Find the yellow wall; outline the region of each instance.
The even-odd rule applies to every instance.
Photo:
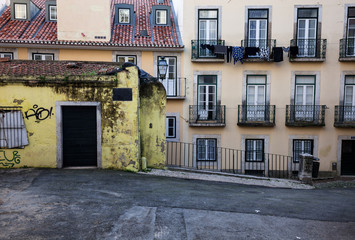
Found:
[[[35,167],[57,167],[57,161],[56,157],[57,151],[56,101],[93,102],[98,102],[101,104],[102,164],[102,168],[110,168],[125,169],[135,171],[139,170],[140,148],[138,110],[139,101],[138,82],[138,70],[134,67],[130,67],[129,70],[118,73],[118,77],[114,76],[90,77],[72,77],[68,79],[63,77],[59,77],[52,79],[48,78],[40,80],[38,78],[29,76],[21,83],[11,83],[11,77],[2,77],[0,82],[2,85],[0,89],[0,101],[2,106],[22,106],[22,111],[25,117],[26,112],[41,107],[51,111],[52,115],[42,121],[36,122],[34,117],[25,118],[25,124],[28,134],[30,144],[23,149],[0,149],[0,163],[6,161],[4,157],[11,160],[13,156],[19,158],[20,162],[14,167],[22,167],[26,166]],[[125,88],[132,88],[133,97],[132,101],[112,101],[112,87]],[[93,80],[92,84],[88,83],[72,84],[79,80]],[[15,151],[19,153],[14,155]]]
[[[59,54],[59,60],[63,60],[84,61],[101,61],[112,62],[112,51],[96,50],[82,50],[64,49],[60,49]]]
[[[166,150],[166,119],[166,95],[164,87],[161,83],[157,82],[158,83],[148,83],[140,85],[140,107],[141,105],[140,112],[141,140],[142,153],[142,157],[145,157],[147,160],[147,166],[155,168],[162,168],[165,166]]]

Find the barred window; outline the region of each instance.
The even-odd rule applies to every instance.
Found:
[[[246,157],[246,161],[255,162],[260,162],[264,161],[264,140],[262,139],[246,139],[245,145],[246,149],[245,153]]]
[[[294,139],[293,142],[293,161],[296,163],[298,163],[300,158],[299,155],[305,153],[307,153],[313,155],[313,140],[306,140],[298,139]]]
[[[215,139],[197,139],[197,160],[200,161],[216,161],[217,155],[217,140]]]
[[[27,134],[26,128],[24,123],[24,119],[21,110],[21,108],[17,107],[0,107],[0,148],[23,148],[24,146],[29,144]]]

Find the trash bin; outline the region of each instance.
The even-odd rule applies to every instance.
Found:
[[[319,158],[315,158],[313,159],[312,174],[312,178],[318,178],[319,168],[320,167]]]

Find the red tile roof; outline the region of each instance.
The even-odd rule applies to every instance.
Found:
[[[0,67],[0,80],[2,76],[12,76],[16,77],[27,76],[87,76],[98,75],[99,71],[105,69],[113,69],[118,67],[118,64],[113,62],[84,62],[62,61],[45,61],[23,60],[11,60],[9,61],[1,62]]]
[[[151,10],[153,5],[162,5],[171,6],[169,0],[164,0],[164,4],[158,4],[156,0],[112,0],[111,5],[111,16],[112,34],[111,38],[108,42],[90,41],[74,41],[58,40],[57,35],[57,22],[45,22],[45,0],[32,0],[40,9],[40,13],[35,16],[31,21],[15,20],[11,20],[11,12],[9,7],[4,11],[0,17],[0,43],[33,44],[68,45],[103,46],[159,47],[174,48],[182,48],[181,41],[178,36],[174,16],[172,10],[170,17],[171,26],[151,26],[150,18]],[[135,25],[122,25],[114,23],[115,8],[115,4],[130,4],[134,5],[135,17]],[[147,30],[147,36],[141,36],[141,30]]]

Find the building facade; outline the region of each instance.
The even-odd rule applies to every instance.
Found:
[[[320,159],[320,172],[329,175],[355,175],[355,169],[355,89],[355,56],[354,52],[355,4],[354,0],[299,0],[295,1],[273,0],[238,1],[222,0],[164,0],[144,1],[124,0],[86,1],[2,0],[0,6],[4,6],[0,19],[0,56],[17,59],[133,62],[157,77],[157,61],[164,56],[169,65],[167,77],[162,80],[167,92],[166,136],[168,141],[192,143],[196,149],[192,161],[219,162],[222,156],[216,148],[221,147],[245,151],[243,162],[257,163],[265,161],[262,153],[274,153],[293,157],[293,163],[297,165],[299,153],[309,153]]]
[[[297,164],[299,153],[310,153],[320,159],[320,171],[326,174],[355,175],[355,134],[354,95],[355,57],[354,52],[355,2],[343,0],[305,1],[286,1],[282,0],[260,1],[198,0],[194,1],[176,1],[183,19],[179,21],[185,46],[184,55],[184,72],[187,79],[187,97],[181,114],[184,120],[180,126],[184,141],[197,144],[196,162],[200,157],[206,161],[217,161],[221,156],[213,150],[216,146],[245,150],[245,161],[256,162],[264,161],[262,153],[272,153],[293,156],[293,161]]]

